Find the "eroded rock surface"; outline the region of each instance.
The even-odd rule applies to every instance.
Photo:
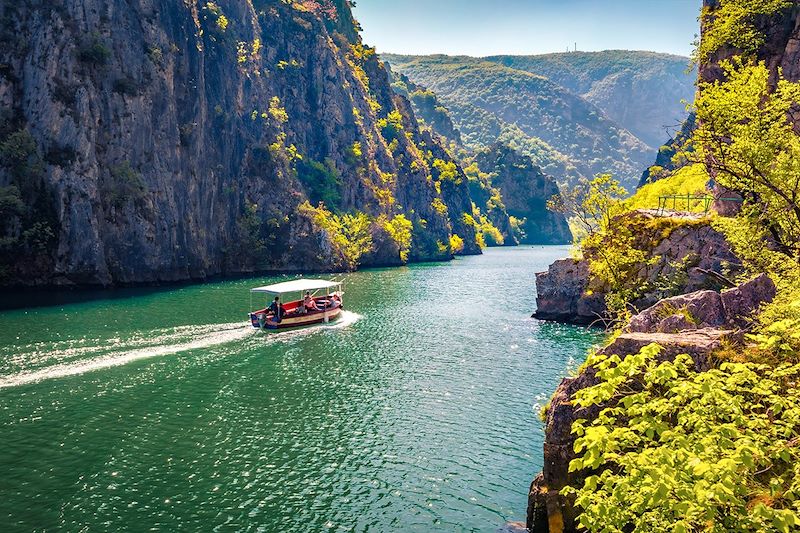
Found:
[[[607,346],[599,350],[600,354],[624,357],[641,352],[642,348],[654,343],[661,346],[660,360],[673,360],[677,355],[688,354],[694,359],[696,371],[703,372],[715,367],[714,354],[729,339],[735,341],[741,340],[739,328],[748,326],[748,319],[761,305],[774,299],[775,287],[769,277],[762,275],[735,288],[720,293],[704,290],[663,300],[633,318],[622,333]],[[572,425],[578,419],[590,420],[598,415],[605,405],[580,408],[571,402],[578,391],[599,384],[594,367],[587,367],[575,377],[563,379],[552,398],[546,416],[543,471],[533,482],[529,495],[527,526],[532,532],[545,532],[576,531],[577,510],[570,499],[559,494],[560,490],[567,485],[580,486],[586,476],[585,472],[568,472],[568,464],[575,458]]]
[[[179,1],[57,0],[44,2],[3,2],[0,38],[0,190],[8,197],[18,193],[24,206],[0,218],[0,283],[32,285],[108,284],[201,279],[211,275],[273,270],[329,270],[342,264],[328,234],[299,206],[305,201],[334,203],[343,212],[363,211],[373,217],[403,214],[415,224],[410,260],[448,259],[451,232],[464,239],[464,253],[479,253],[474,228],[461,217],[472,210],[466,178],[458,166],[436,187],[441,177],[426,154],[453,163],[435,139],[421,132],[408,102],[391,91],[388,74],[371,49],[363,47],[347,1],[301,2],[274,0]],[[366,258],[373,264],[398,264],[399,250],[385,232],[375,231],[376,250]]]

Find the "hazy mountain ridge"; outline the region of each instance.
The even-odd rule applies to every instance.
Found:
[[[504,55],[487,57],[486,59],[516,69],[543,75],[574,93],[580,95],[604,110],[609,117],[630,131],[652,148],[657,148],[666,142],[681,125],[686,116],[686,101],[691,102],[694,98],[696,71],[689,68],[689,57],[643,51],[609,50],[598,52],[577,52],[527,56]]]
[[[660,123],[680,124],[685,117],[685,109],[680,100],[693,91],[692,77],[685,75],[685,85],[679,82],[689,59],[648,52],[609,51],[611,52],[555,54],[544,56],[495,56],[487,58],[460,56],[406,56],[387,54],[382,56],[395,70],[434,91],[449,109],[467,147],[474,149],[484,148],[499,140],[530,156],[534,162],[560,181],[571,181],[580,176],[588,177],[600,172],[612,172],[633,190],[643,169],[650,165],[660,145],[669,139],[670,133]],[[643,124],[657,124],[646,131],[650,140],[660,139],[654,143],[645,142],[629,131],[624,124],[637,128]],[[662,70],[670,81],[669,90],[659,90]],[[624,123],[614,120],[613,116],[621,117]]]

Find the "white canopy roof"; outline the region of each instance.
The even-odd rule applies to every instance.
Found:
[[[284,293],[310,291],[322,289],[326,289],[339,286],[341,282],[313,279],[299,279],[262,287],[253,288],[250,292],[257,293],[266,293],[279,295]]]

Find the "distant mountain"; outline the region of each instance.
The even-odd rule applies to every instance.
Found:
[[[543,56],[499,56],[482,59],[462,56],[407,56],[386,54],[381,57],[397,72],[435,92],[449,110],[467,148],[478,150],[500,141],[531,157],[534,163],[561,182],[571,182],[581,176],[590,177],[599,172],[611,172],[633,191],[643,169],[651,164],[660,145],[671,136],[665,126],[679,126],[686,116],[681,99],[691,98],[693,91],[692,77],[683,73],[689,59],[656,53],[611,51],[595,53],[554,54]]]
[[[530,56],[493,56],[485,59],[512,68],[545,76],[574,93],[582,96],[602,109],[608,117],[627,129],[651,147],[657,148],[667,141],[687,116],[684,101],[693,101],[697,72],[688,72],[689,59],[685,57],[651,52],[615,50],[610,51],[565,53]]]
[[[571,181],[580,176],[590,176],[602,172],[612,172],[627,184],[635,184],[641,172],[654,158],[656,151],[608,118],[601,109],[545,77],[484,60],[466,57],[432,56],[384,56],[393,69],[435,92],[449,109],[467,147],[475,150],[492,145],[498,140],[531,157],[534,162],[561,181]]]

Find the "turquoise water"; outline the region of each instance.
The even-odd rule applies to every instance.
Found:
[[[0,523],[3,531],[57,530],[74,531],[159,530],[179,531],[494,531],[507,520],[524,520],[528,485],[541,466],[542,426],[536,414],[561,379],[600,336],[585,329],[533,321],[535,273],[568,252],[563,246],[490,250],[483,256],[460,259],[453,262],[359,272],[346,276],[346,315],[337,324],[296,331],[263,334],[247,327],[248,288],[283,278],[229,281],[161,290],[124,290],[102,298],[0,312]],[[47,297],[51,303],[77,299],[74,295]]]

